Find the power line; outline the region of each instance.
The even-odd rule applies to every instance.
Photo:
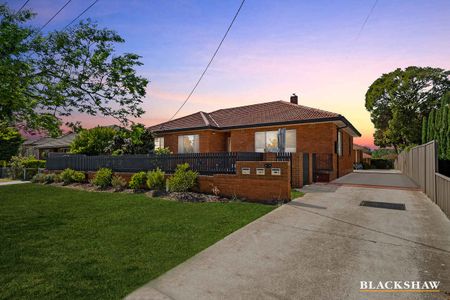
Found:
[[[367,23],[375,8],[378,2],[378,0],[375,0],[375,1],[371,8],[362,25],[356,37],[355,41],[359,41],[358,40],[364,29]]]
[[[52,17],[37,31],[40,32],[56,17],[72,0],[68,0]]]
[[[100,0],[96,0],[82,12],[68,24],[62,29],[64,30],[71,25],[85,13]]]
[[[25,2],[19,9],[16,13],[17,14],[27,5],[30,0],[29,0],[25,1]]]
[[[223,43],[235,21],[239,13],[245,2],[245,0],[243,0],[240,5],[230,24],[218,46],[210,60],[196,83],[193,88],[190,92],[185,100],[180,107],[168,121],[172,120],[184,106],[190,98],[194,92],[204,76],[212,62],[217,54]]]

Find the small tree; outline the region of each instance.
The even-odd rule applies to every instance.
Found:
[[[12,127],[8,127],[5,122],[0,122],[0,160],[6,160],[6,161],[10,160],[12,156],[16,155],[19,149],[21,144],[23,143],[23,139],[20,133],[16,129]]]
[[[106,154],[112,154],[106,151],[109,147],[111,142],[114,138],[116,134],[116,130],[112,128],[108,127],[96,127],[91,129],[83,130],[79,133],[73,141],[70,148],[70,153],[83,154],[93,155]]]

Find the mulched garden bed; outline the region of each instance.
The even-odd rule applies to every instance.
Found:
[[[112,186],[105,189],[101,189],[93,184],[87,183],[74,183],[66,185],[62,183],[52,183],[47,185],[59,186],[62,187],[76,190],[80,190],[92,192],[121,193],[143,193],[150,198],[156,197],[173,201],[202,203],[205,202],[226,202],[235,201],[228,198],[223,197],[210,194],[199,193],[193,192],[166,192],[156,191],[140,190],[126,189],[119,191],[115,190]]]

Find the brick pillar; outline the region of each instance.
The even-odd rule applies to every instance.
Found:
[[[301,153],[292,153],[292,187],[299,188],[303,186],[303,174],[302,170],[303,158],[303,153],[299,152]]]

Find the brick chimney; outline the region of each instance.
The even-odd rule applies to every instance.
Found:
[[[297,104],[298,106],[298,97],[294,92],[290,98],[290,102],[293,104]]]

